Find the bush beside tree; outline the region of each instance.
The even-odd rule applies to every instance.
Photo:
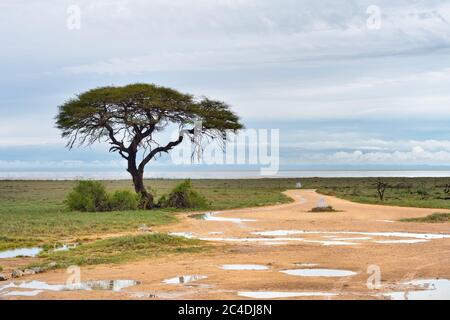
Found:
[[[198,208],[207,207],[208,203],[205,197],[196,191],[195,191],[193,187],[190,179],[188,179],[176,186],[169,194],[164,196],[160,198],[159,204],[161,207],[184,208]]]
[[[104,185],[98,181],[80,181],[69,194],[66,200],[67,207],[72,211],[93,212],[118,211],[139,210],[141,201],[140,195],[127,190],[122,190],[116,191],[112,194],[108,194]],[[188,179],[178,185],[167,195],[162,196],[158,202],[158,207],[167,208],[204,208],[209,205],[205,197],[193,189],[191,181]]]
[[[126,190],[121,190],[113,193],[109,198],[109,204],[110,210],[115,211],[137,210],[139,206],[140,200],[139,195],[130,191]]]
[[[108,211],[109,204],[109,200],[108,195],[104,186],[101,182],[97,181],[79,181],[75,187],[72,192],[70,192],[67,198],[66,203],[70,209],[76,211],[89,212]]]

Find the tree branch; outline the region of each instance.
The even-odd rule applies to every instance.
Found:
[[[181,144],[184,139],[184,137],[181,133],[179,137],[176,141],[173,141],[164,146],[153,149],[142,161],[139,166],[139,171],[143,171],[145,167],[151,159],[152,159],[158,154],[162,152],[166,152],[167,153],[175,147],[180,144]]]
[[[111,143],[119,147],[121,151],[127,151],[127,149],[124,145],[123,142],[117,140],[114,134],[114,131],[112,127],[108,124],[106,124],[105,127],[107,129],[109,136],[111,140]]]

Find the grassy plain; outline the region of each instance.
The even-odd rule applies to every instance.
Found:
[[[64,203],[65,196],[75,185],[75,181],[0,181],[0,250],[24,247],[39,246],[49,248],[71,239],[82,244],[74,250],[52,253],[47,249],[41,256],[44,262],[53,261],[59,266],[70,264],[92,264],[118,262],[166,252],[186,252],[199,249],[202,245],[193,241],[187,241],[164,235],[119,236],[112,238],[92,241],[92,237],[136,230],[143,225],[149,227],[177,222],[178,211],[169,209],[148,211],[139,210],[135,211],[87,213],[69,211]],[[237,208],[252,207],[291,202],[282,192],[289,189],[294,189],[297,181],[302,181],[303,188],[316,189],[322,194],[331,195],[357,202],[363,203],[399,206],[450,209],[450,194],[446,192],[445,186],[450,180],[446,178],[388,178],[384,179],[389,185],[383,202],[378,198],[374,178],[300,178],[294,179],[201,180],[193,180],[193,187],[208,199],[209,206],[190,211],[219,210]],[[180,180],[157,180],[146,180],[148,187],[154,190],[157,198],[170,191]],[[131,181],[104,181],[108,191],[123,189],[132,189]],[[450,221],[447,213],[407,221],[444,223]]]

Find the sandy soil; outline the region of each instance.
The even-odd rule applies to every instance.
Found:
[[[426,216],[437,211],[442,212],[446,210],[392,207],[358,204],[332,197],[319,195],[314,190],[294,190],[285,193],[296,200],[290,204],[262,208],[221,211],[218,217],[250,219],[255,221],[238,223],[223,221],[207,221],[189,218],[187,214],[183,215],[180,223],[158,228],[159,232],[189,232],[199,238],[232,238],[233,242],[223,241],[213,241],[213,248],[204,253],[167,256],[118,265],[108,265],[85,267],[81,269],[81,281],[126,279],[141,281],[139,285],[116,292],[95,290],[91,291],[64,291],[60,292],[44,291],[32,299],[239,299],[238,292],[259,291],[294,292],[322,292],[338,294],[332,299],[382,299],[381,293],[394,290],[400,282],[413,279],[450,278],[450,238],[429,240],[419,243],[380,243],[376,241],[409,240],[418,238],[360,234],[308,233],[277,236],[256,235],[251,233],[280,230],[296,230],[330,232],[396,232],[450,234],[449,224],[405,223],[396,221],[403,218]],[[284,274],[278,271],[304,268],[297,264],[318,264],[313,268],[343,269],[357,272],[354,276],[329,278],[325,277],[301,277]],[[24,277],[20,281],[38,280],[56,284],[64,284],[68,276],[64,270]],[[381,269],[381,288],[377,290],[367,288],[368,268],[375,265]],[[229,271],[219,268],[225,264],[254,264],[268,266],[269,270],[257,271]],[[163,284],[163,280],[184,275],[204,275],[208,278],[189,283],[176,285]],[[309,213],[322,197],[339,212],[327,213]],[[274,238],[263,241],[241,242],[246,238]],[[0,299],[27,299],[27,297],[6,297],[0,295]],[[280,241],[279,237],[299,239]],[[311,297],[308,299],[325,299],[325,297]],[[338,246],[328,241],[339,241]]]

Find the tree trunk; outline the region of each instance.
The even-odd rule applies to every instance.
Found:
[[[136,166],[134,161],[129,161],[128,167],[127,171],[131,174],[136,193],[138,193],[141,197],[141,207],[144,209],[151,209],[155,207],[153,195],[149,192],[147,190],[144,184],[144,177],[143,179],[144,174],[143,170],[138,170]]]

